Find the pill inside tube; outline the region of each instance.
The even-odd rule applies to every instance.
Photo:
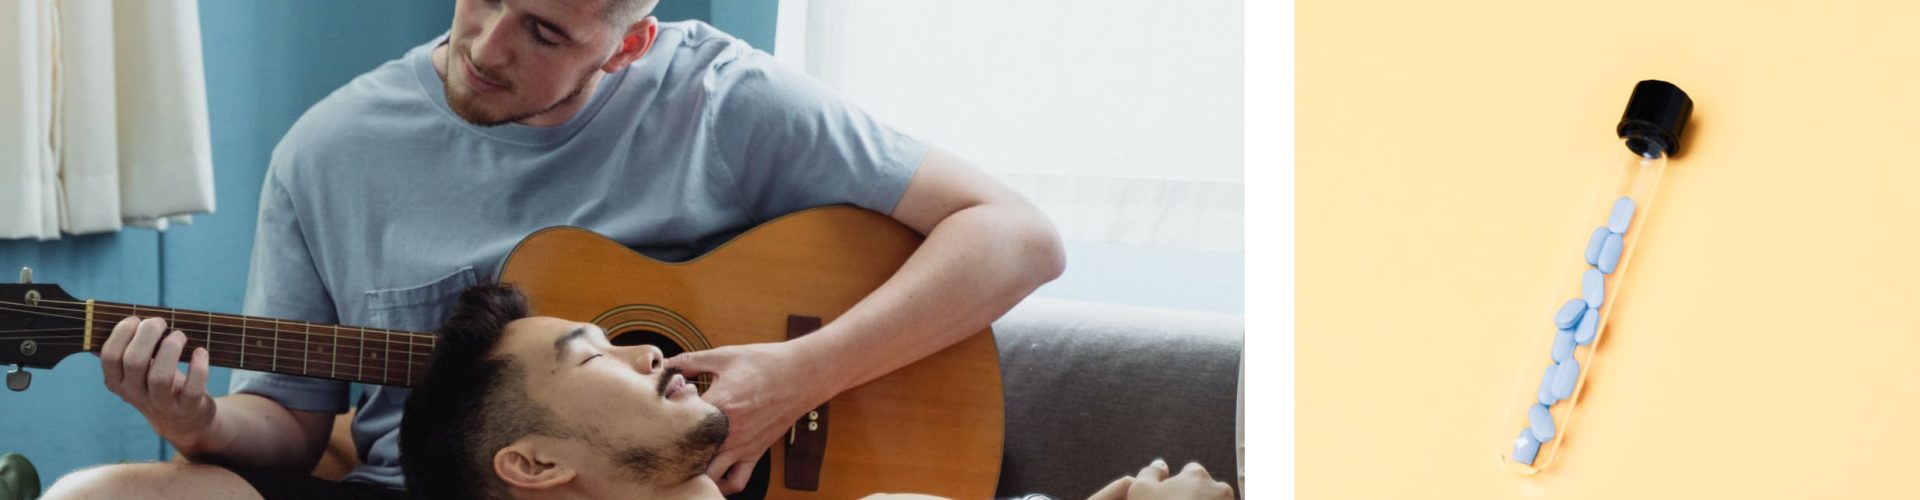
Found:
[[[1615,202],[1608,220],[1607,227],[1611,233],[1624,235],[1628,229],[1636,207],[1635,202],[1629,197],[1623,196]]]
[[[1576,359],[1568,359],[1557,364],[1551,385],[1552,396],[1557,400],[1564,400],[1570,396],[1579,375],[1580,367]]]
[[[1582,285],[1582,296],[1589,307],[1594,308],[1600,308],[1604,299],[1604,274],[1597,269],[1590,268],[1583,274]]]
[[[1584,253],[1586,262],[1590,265],[1598,265],[1600,253],[1604,242],[1607,236],[1611,234],[1608,228],[1603,226],[1595,229],[1591,236]]]
[[[1596,267],[1604,274],[1610,274],[1615,271],[1622,255],[1623,245],[1622,235],[1609,233],[1604,239]]]
[[[1518,437],[1515,439],[1511,456],[1515,461],[1523,464],[1532,465],[1535,460],[1539,450],[1540,445],[1540,441],[1532,435],[1532,429],[1522,429]]]
[[[1537,391],[1537,399],[1539,403],[1551,405],[1560,399],[1553,395],[1552,384],[1557,373],[1557,361],[1547,367]]]
[[[1554,322],[1557,329],[1570,329],[1574,327],[1588,308],[1588,304],[1581,299],[1570,299],[1555,313]]]
[[[1573,332],[1571,339],[1575,344],[1583,346],[1591,343],[1595,338],[1600,317],[1599,311],[1593,309],[1589,309],[1584,313],[1581,321]]]
[[[1530,428],[1534,437],[1540,442],[1545,442],[1552,439],[1556,431],[1550,410],[1548,405],[1536,404],[1530,407],[1528,415]]]
[[[1564,329],[1556,331],[1550,354],[1553,361],[1558,362],[1570,359],[1576,345],[1575,338],[1576,330],[1569,330]]]

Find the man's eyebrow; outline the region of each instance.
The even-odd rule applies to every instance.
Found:
[[[583,339],[589,331],[586,326],[582,325],[576,327],[567,333],[556,339],[553,345],[556,363],[564,359],[570,342]]]

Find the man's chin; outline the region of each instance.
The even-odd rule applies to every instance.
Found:
[[[728,434],[729,419],[716,408],[683,432],[668,445],[652,447],[630,444],[622,446],[605,440],[590,441],[597,447],[606,446],[614,463],[631,472],[635,480],[656,484],[678,484],[702,475],[718,453]]]
[[[473,92],[464,88],[457,88],[449,82],[445,84],[445,93],[448,106],[457,116],[473,125],[481,127],[492,127],[519,120],[524,117],[513,116],[507,113],[502,113],[487,109],[481,105]]]
[[[475,105],[470,100],[450,97],[448,101],[449,107],[457,116],[473,125],[481,127],[491,127],[500,125],[513,121],[498,114],[489,112]]]
[[[683,464],[692,466],[682,471],[681,480],[690,480],[705,473],[705,469],[717,455],[728,434],[729,422],[728,417],[715,407],[713,410],[683,436],[676,445],[689,458]]]
[[[686,450],[700,456],[702,463],[710,462],[717,453],[727,437],[730,422],[727,416],[717,408],[714,408],[681,439],[680,446]]]

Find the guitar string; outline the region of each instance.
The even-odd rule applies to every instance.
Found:
[[[269,322],[280,321],[272,318],[193,311],[189,310],[184,311],[172,308],[137,306],[95,302],[96,310],[102,307],[108,307],[116,309],[129,309],[166,310],[177,315],[183,312],[187,314],[201,316],[210,319],[217,317],[224,319]],[[433,338],[434,334],[400,331],[396,330],[347,326],[343,327],[409,337]],[[80,302],[51,299],[40,299],[41,303],[56,303],[80,306],[80,309],[62,309],[66,312],[84,313],[85,302]],[[283,321],[287,323],[303,323],[313,326],[322,326],[316,323],[297,321]],[[0,301],[0,304],[11,304],[33,307],[27,304],[4,301]]]
[[[246,338],[241,333],[223,332],[187,327],[179,327],[178,323],[174,329],[189,335],[191,341],[193,334],[202,334],[207,344],[221,344],[252,349],[266,349],[274,351],[273,355],[283,360],[293,360],[298,359],[311,360],[311,353],[301,358],[280,354],[279,351],[290,351],[303,354],[308,351],[301,347],[289,347],[282,344],[297,342],[306,346],[310,346],[316,343],[308,340],[296,339],[277,339],[274,346],[254,345],[228,340],[216,340],[214,336],[230,339],[234,337]],[[429,348],[427,352],[411,352],[401,353],[395,350],[392,346],[408,344],[382,340],[354,338],[358,340],[371,340],[376,343],[385,342],[390,345],[386,347],[374,346],[378,350],[386,352],[391,356],[401,354],[411,357],[421,357],[430,356],[431,346],[416,344],[411,345]],[[85,334],[81,328],[68,327],[64,330],[71,335]],[[0,338],[8,340],[20,340],[30,338],[7,335]],[[369,351],[363,346],[349,346],[364,352]],[[37,329],[31,331],[62,331],[55,329]],[[18,312],[25,312],[1,306],[0,310],[14,310]],[[290,334],[299,334],[304,332],[280,332]],[[95,320],[96,323],[108,323],[104,320]],[[35,336],[34,338],[48,338],[48,336]],[[4,329],[0,334],[12,332]],[[326,345],[330,342],[317,342],[322,345]],[[105,344],[104,336],[99,344]],[[349,338],[341,335],[340,339]]]
[[[55,328],[39,328],[17,329],[0,329],[0,334],[13,333],[23,333],[46,332],[55,331],[72,332],[80,329],[73,327],[57,327]]]
[[[0,301],[0,310],[9,310],[11,311],[57,318],[75,320],[84,320],[84,317],[73,317],[40,310],[38,310],[38,306],[27,305],[4,301]],[[12,306],[16,304],[30,309],[16,309],[8,306]]]
[[[277,360],[291,367],[296,362],[309,361],[308,374],[324,371],[331,373],[338,373],[330,370],[312,370],[311,365],[323,365],[336,369],[352,368],[358,370],[377,369],[389,372],[395,368],[423,370],[428,363],[424,361],[407,361],[400,364],[375,362],[362,364],[353,361],[360,358],[350,357],[343,361],[333,362],[320,359],[306,360],[278,355]],[[225,360],[232,360],[234,364],[238,364],[239,354],[234,352],[209,350],[210,360],[223,360],[219,364],[226,364]],[[81,343],[70,341],[48,341],[36,343],[45,346],[79,347]],[[251,360],[239,369],[260,370],[253,367],[263,364],[270,366],[278,366],[267,362],[267,356],[262,354],[258,363]],[[0,338],[0,340],[19,340],[16,338]],[[187,347],[201,347],[191,344]],[[187,358],[180,361],[187,362]]]
[[[0,330],[0,340],[34,340],[49,339],[72,340],[85,333],[77,328],[58,329]],[[235,334],[207,331],[195,329],[177,329],[187,336],[189,340],[213,344],[244,347],[250,349],[263,349],[284,351],[307,352],[300,347],[252,345],[226,340],[220,340],[213,337],[217,335],[228,337],[238,336]],[[303,340],[283,339],[280,343],[301,342],[310,345],[317,344],[327,347],[335,347],[329,342],[308,342]],[[61,332],[65,335],[14,335],[18,333],[48,333],[50,332]],[[427,353],[399,353],[383,348],[376,350],[421,357]],[[366,351],[371,351],[377,349],[363,349],[358,346],[340,346]],[[83,345],[79,341],[75,340],[72,345]],[[195,334],[206,338],[195,338]],[[97,343],[104,345],[104,340]]]
[[[263,326],[247,328],[262,328],[269,323],[284,327],[288,326],[303,325],[309,329],[313,327],[331,328],[337,325],[325,325],[314,323],[275,320],[270,318],[238,317],[188,311],[185,314],[205,317],[209,321],[192,321],[190,316],[186,322],[178,319],[179,311],[172,311],[176,323],[194,323],[211,326],[219,326],[241,328],[241,325],[211,322],[211,318],[218,317],[224,319],[258,321]],[[432,347],[433,335],[390,330],[345,326],[339,327],[348,331],[355,331],[364,335],[368,333],[378,333],[390,338],[384,342],[396,344]],[[5,301],[0,301],[0,310],[5,310],[71,320],[84,320],[84,317],[68,316],[49,311],[84,314],[84,310],[64,309]],[[97,324],[117,324],[120,320],[103,318],[92,320]],[[276,328],[272,331],[288,334],[309,334],[313,332],[305,331],[294,331]],[[40,310],[23,310],[16,307],[34,308]],[[240,335],[237,333],[215,332],[230,335]],[[105,305],[120,310],[121,306]],[[425,344],[414,340],[426,340]],[[398,341],[392,337],[401,337]],[[143,308],[151,310],[155,308]]]
[[[280,352],[289,351],[300,353],[306,353],[303,349],[296,347],[286,347],[279,344],[286,342],[300,342],[307,345],[306,340],[280,339],[274,347],[258,346],[249,346],[243,343],[212,339],[215,334],[230,338],[241,334],[188,328],[175,328],[188,335],[189,340],[199,340],[206,344],[221,344],[231,346],[238,346],[244,349],[267,349],[273,352],[258,354],[271,363],[283,361],[290,364],[297,361],[309,364],[314,363],[310,354],[304,354],[298,357]],[[318,362],[338,366],[352,366],[359,369],[374,367],[381,367],[386,370],[393,365],[389,363],[373,364],[375,363],[362,364],[355,362],[340,362],[336,352],[331,352],[326,355],[332,357],[335,361],[327,361],[323,360]],[[426,353],[413,352],[405,353],[406,357],[402,362],[406,367],[423,367],[428,362],[417,358],[430,357],[430,351]],[[4,310],[57,317],[63,317],[53,314],[36,311],[25,311],[0,305],[0,310]],[[388,353],[389,359],[393,359],[395,354],[399,354],[391,349],[391,345],[387,348],[379,349]],[[70,336],[84,334],[81,329],[69,327]],[[82,343],[74,342],[72,343],[46,343],[49,345],[78,346]],[[10,336],[0,337],[0,340],[22,340],[26,338]],[[352,347],[360,350],[363,356],[370,351],[361,347]],[[191,336],[196,333],[202,334],[205,339],[195,339]],[[107,320],[95,320],[96,323],[118,323]],[[393,345],[393,342],[376,340],[375,342],[387,342]],[[80,318],[64,318],[66,319],[81,320]],[[39,338],[45,338],[48,336],[35,336]],[[352,357],[348,359],[358,359]]]
[[[0,341],[33,340],[39,345],[82,346],[82,342],[75,340],[75,335],[82,333],[77,330],[71,330],[65,335],[7,335],[8,331],[0,331]],[[269,349],[283,351],[300,351],[296,348],[284,347],[270,348],[262,346],[247,346],[234,342],[196,338],[194,334],[203,332],[184,332],[189,342],[189,347],[207,347],[214,344],[245,347],[249,349]],[[279,360],[291,362],[296,361],[306,361],[312,363],[351,364],[346,362],[335,362],[311,356],[299,357],[281,354],[274,357]],[[229,350],[217,350],[209,348],[209,353],[216,356],[221,355],[240,356],[240,352]],[[427,361],[405,361],[416,366],[423,364]],[[348,360],[360,359],[365,356],[348,356]],[[374,350],[362,350],[363,355]],[[332,357],[332,352],[321,355]],[[346,346],[357,350],[358,347]],[[259,356],[268,356],[264,352]]]
[[[385,342],[391,345],[408,345],[431,348],[433,344],[412,342],[413,338],[400,341],[392,340],[393,335],[354,327],[343,327],[352,330],[360,330],[362,336],[353,338]],[[22,306],[31,308],[36,306],[27,305],[0,300],[0,310],[10,311],[78,321],[85,321],[84,317],[73,317],[37,310],[25,310],[14,307],[6,307],[10,305]],[[211,331],[210,327],[219,326],[237,328],[243,328],[239,325],[195,321],[179,321],[176,316],[175,324],[198,324],[206,326],[210,329],[174,328],[179,330],[234,336],[245,336],[239,332],[227,332]],[[312,335],[312,331],[294,331],[275,329],[277,333],[293,335]],[[95,325],[116,325],[120,320],[106,319],[94,319]],[[364,336],[368,333],[381,333],[388,336],[389,340],[375,340]],[[343,335],[332,335],[322,331],[323,336],[329,335],[340,338],[350,338]],[[308,324],[307,328],[314,326],[330,327],[334,325],[316,325]],[[282,341],[294,341],[305,342],[304,340],[282,339]],[[273,320],[262,320],[266,322]]]

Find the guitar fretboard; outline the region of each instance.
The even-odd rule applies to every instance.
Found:
[[[346,326],[102,302],[95,302],[90,334],[92,339],[90,351],[99,352],[117,322],[128,316],[165,318],[170,330],[181,330],[189,338],[180,360],[188,361],[194,347],[206,347],[211,365],[250,370],[411,388],[423,375],[436,338],[431,334]]]

